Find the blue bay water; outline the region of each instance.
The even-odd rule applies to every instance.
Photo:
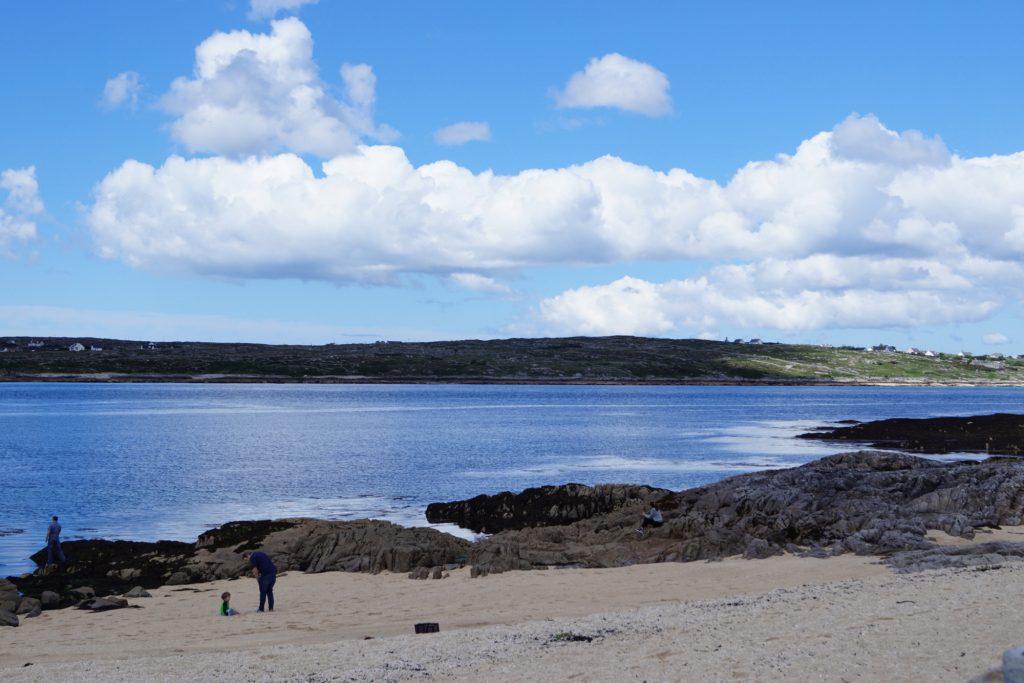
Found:
[[[625,482],[684,489],[753,470],[794,466],[839,450],[843,447],[793,439],[794,434],[841,420],[1021,412],[1024,388],[546,386],[424,385],[245,385],[0,383],[0,576],[32,569],[27,556],[41,547],[50,515],[60,515],[66,540],[85,537],[192,540],[204,530],[231,520],[308,516],[330,519],[379,518],[407,525],[427,525],[422,513],[428,503],[547,484]]]

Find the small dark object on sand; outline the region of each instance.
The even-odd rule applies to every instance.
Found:
[[[439,624],[434,622],[415,623],[415,633],[419,634],[428,633],[435,633],[439,632]]]

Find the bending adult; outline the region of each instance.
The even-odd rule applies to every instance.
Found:
[[[260,595],[258,612],[264,612],[265,604],[271,613],[274,609],[274,599],[273,588],[276,581],[277,568],[267,554],[261,551],[246,551],[242,557],[248,561],[258,582]]]
[[[61,526],[58,520],[58,516],[54,515],[51,522],[48,527],[46,535],[47,553],[47,566],[52,565],[57,561],[61,563],[67,563],[61,547],[60,540]]]

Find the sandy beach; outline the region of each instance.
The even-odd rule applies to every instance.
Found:
[[[824,560],[786,556],[760,560],[727,559],[717,562],[653,564],[611,569],[571,569],[511,572],[471,580],[468,569],[454,570],[444,580],[411,580],[402,574],[286,573],[278,579],[276,612],[255,614],[256,581],[245,579],[155,589],[152,598],[132,599],[133,608],[100,613],[55,610],[0,631],[0,674],[7,680],[393,681],[432,678],[447,680],[826,680],[964,681],[998,664],[1003,649],[1024,642],[1024,619],[1015,597],[1024,578],[1024,564],[1011,563],[994,570],[946,570],[896,576],[874,558],[848,555]],[[220,592],[227,590],[242,616],[217,617]],[[1021,539],[1020,528],[979,535],[979,540]],[[441,633],[414,635],[414,623],[439,622]]]

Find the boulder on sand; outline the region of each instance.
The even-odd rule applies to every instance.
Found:
[[[0,579],[0,610],[5,610],[13,613],[16,612],[21,601],[21,596],[16,585],[8,580]]]

